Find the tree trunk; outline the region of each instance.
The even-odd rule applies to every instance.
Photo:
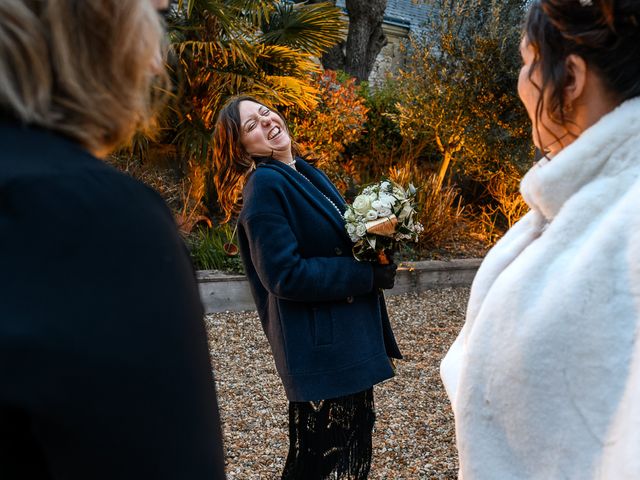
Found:
[[[344,49],[345,41],[341,41],[336,45],[334,46],[326,52],[325,52],[321,58],[321,62],[324,68],[330,70],[345,70],[345,62],[346,58],[345,56]]]
[[[442,161],[439,169],[437,183],[437,190],[440,191],[444,182],[445,177],[447,173],[452,157],[452,153],[446,149],[443,153]]]
[[[438,190],[441,189],[453,158],[454,154],[458,153],[463,148],[464,140],[458,135],[451,135],[446,145],[442,141],[441,137],[437,134],[436,134],[435,138],[438,149],[442,155],[442,161],[439,168],[437,186]]]
[[[360,81],[366,81],[372,70],[377,56],[387,42],[382,26],[387,0],[346,0],[346,6],[349,16],[349,30],[346,45],[345,71],[354,76]]]
[[[387,0],[346,0],[346,7],[349,18],[349,28],[346,42],[341,42],[325,53],[321,59],[324,69],[343,70],[361,81],[367,80],[373,68],[377,55],[386,44],[387,40],[383,32],[382,26]],[[318,3],[324,2],[328,0],[308,0],[308,3]],[[329,0],[335,5],[336,0]]]

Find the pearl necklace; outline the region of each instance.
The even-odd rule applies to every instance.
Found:
[[[335,209],[341,218],[342,218],[343,215],[341,211],[335,203],[317,187],[311,182],[309,178],[302,173],[296,169],[296,171],[312,185],[324,196],[326,200],[330,202],[331,204]]]
[[[293,168],[294,170],[304,178],[322,194],[326,200],[330,202],[341,218],[343,217],[342,211],[339,208],[334,202],[317,187],[311,182],[311,180],[295,168],[296,160],[294,159],[290,162],[282,162],[286,165]]]

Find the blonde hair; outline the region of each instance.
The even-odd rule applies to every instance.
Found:
[[[164,33],[161,21],[150,0],[0,0],[0,108],[24,123],[38,125],[70,137],[95,154],[102,155],[127,142],[138,128],[149,126],[157,102],[151,85],[159,79],[166,83],[166,75],[160,67]],[[159,71],[152,71],[155,63]]]

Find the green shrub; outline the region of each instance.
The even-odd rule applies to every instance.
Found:
[[[532,151],[526,112],[518,98],[516,88],[520,64],[518,51],[521,32],[518,24],[524,10],[525,0],[512,0],[488,3],[481,0],[437,0],[437,13],[428,23],[428,32],[421,38],[414,39],[406,67],[397,77],[399,101],[396,106],[397,114],[391,114],[404,137],[437,145],[440,157],[439,184],[449,181],[457,169],[475,177],[490,169],[509,163],[520,165],[530,163]]]
[[[224,224],[213,228],[199,228],[195,230],[187,236],[187,244],[196,269],[205,270],[219,270],[228,273],[244,273],[244,269],[239,255],[230,255],[225,252],[225,244],[232,243],[234,232],[229,224]]]
[[[365,100],[368,111],[365,125],[366,133],[361,140],[350,148],[350,152],[354,154],[363,153],[365,154],[373,150],[392,151],[399,148],[402,144],[403,140],[399,127],[389,116],[389,114],[397,113],[396,104],[399,99],[397,90],[398,84],[393,78],[389,77],[380,85],[373,89],[365,82],[361,83],[361,94]]]
[[[353,178],[358,184],[365,184],[373,182],[388,174],[391,169],[398,168],[403,168],[408,165],[425,174],[430,172],[431,168],[429,164],[433,156],[437,153],[432,142],[421,139],[417,140],[402,136],[400,128],[394,120],[394,116],[398,114],[397,105],[400,99],[398,82],[393,77],[389,77],[374,89],[364,82],[360,86],[360,92],[365,100],[367,109],[367,119],[364,125],[365,133],[358,141],[347,146],[345,154],[350,169],[355,172]],[[418,180],[410,179],[417,185]]]

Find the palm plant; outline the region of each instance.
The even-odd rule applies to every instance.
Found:
[[[276,106],[306,111],[315,107],[317,92],[310,78],[321,69],[315,59],[341,39],[345,28],[340,10],[329,3],[308,5],[282,0],[179,0],[174,3],[167,20],[169,32],[171,56],[171,69],[175,87],[169,109],[166,113],[159,142],[174,145],[175,159],[187,177],[194,170],[200,175],[210,156],[210,140],[217,112],[228,97],[242,93],[256,96]],[[189,199],[189,204],[203,206],[200,199]],[[137,147],[143,146],[150,140],[140,138]],[[190,211],[190,217],[202,213]]]
[[[320,68],[313,60],[340,39],[342,24],[339,10],[328,4],[306,5],[273,0],[180,0],[169,19],[171,45],[176,58],[175,72],[180,86],[173,108],[176,119],[174,140],[183,158],[205,159],[213,121],[222,103],[231,95],[243,93],[257,96],[276,105],[307,110],[315,105],[316,89],[310,85],[310,75]]]

